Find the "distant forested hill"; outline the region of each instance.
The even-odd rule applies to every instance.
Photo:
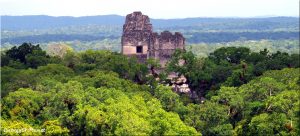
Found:
[[[195,18],[173,19],[150,19],[153,26],[157,28],[162,27],[180,27],[195,26],[202,27],[203,30],[208,29],[225,29],[255,29],[260,30],[280,28],[299,28],[299,18],[293,17],[270,17],[268,18]],[[40,15],[36,15],[34,16],[2,16],[1,19],[2,30],[22,30],[45,29],[70,26],[79,25],[118,25],[122,26],[125,20],[125,16],[111,15],[94,16],[74,17],[66,16],[60,17],[56,17]]]
[[[23,30],[42,29],[46,29],[64,27],[68,26],[81,25],[99,24],[100,25],[121,25],[124,21],[124,16],[112,15],[95,16],[75,17],[65,16],[61,17],[57,17],[40,15],[31,15],[29,16],[2,16],[1,18],[2,30]]]
[[[65,17],[37,16],[1,16],[1,49],[4,50],[12,47],[21,45],[23,42],[27,42],[35,44],[40,44],[43,49],[47,49],[48,45],[57,44],[68,44],[77,51],[92,49],[96,50],[105,49],[113,51],[120,51],[120,47],[122,31],[122,27],[125,21],[125,17],[116,15],[91,16],[79,17],[73,17],[63,16]],[[195,18],[173,19],[151,19],[151,23],[153,24],[154,31],[159,32],[166,30],[173,32],[177,31],[182,33],[186,39],[186,44],[195,46],[198,45],[210,45],[215,44],[226,45],[227,42],[234,43],[238,43],[246,41],[246,44],[253,41],[257,41],[254,43],[264,43],[263,40],[268,40],[272,43],[285,43],[279,47],[284,46],[284,50],[279,51],[295,52],[293,50],[298,49],[299,29],[299,17],[267,17],[265,18]],[[201,51],[205,51],[205,55],[208,51],[202,48]],[[260,48],[265,47],[265,45],[261,45]],[[274,45],[276,51],[278,47]],[[269,50],[273,50],[273,48],[268,48]]]

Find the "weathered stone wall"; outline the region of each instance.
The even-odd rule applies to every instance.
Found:
[[[153,34],[153,40],[154,38],[153,45],[150,45],[149,52],[151,52],[149,56],[154,58],[160,60],[160,64],[164,67],[166,63],[171,57],[171,56],[175,51],[177,49],[184,49],[184,44],[185,40],[183,36],[179,33],[177,32],[173,35],[172,33],[168,31],[164,31],[159,35],[156,33]]]
[[[122,53],[126,55],[132,55],[137,54],[135,55],[147,54],[147,52],[149,45],[149,36],[151,35],[152,31],[152,24],[150,24],[150,20],[148,16],[144,15],[143,16],[141,12],[135,12],[131,14],[127,14],[125,23],[123,26],[122,45]],[[141,46],[142,48],[142,53],[137,53],[136,45],[137,46]]]
[[[148,16],[144,15],[140,12],[134,12],[127,15],[125,23],[123,26],[122,45],[122,53],[129,56],[138,56],[139,60],[144,61],[146,55],[146,58],[154,58],[160,61],[160,65],[161,64],[163,68],[168,60],[169,60],[176,49],[184,49],[185,40],[183,36],[179,32],[175,32],[175,35],[168,31],[165,31],[160,34],[152,32],[152,25]],[[139,52],[142,47],[142,52]]]

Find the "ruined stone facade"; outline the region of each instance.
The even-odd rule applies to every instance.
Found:
[[[123,26],[122,45],[122,54],[130,56],[135,56],[142,62],[148,58],[153,58],[159,60],[160,63],[164,68],[166,63],[170,58],[176,49],[184,49],[185,41],[184,37],[179,32],[175,32],[175,35],[168,31],[165,31],[159,34],[158,33],[154,33],[152,29],[152,25],[148,16],[144,15],[140,12],[134,12],[127,15],[125,23]]]

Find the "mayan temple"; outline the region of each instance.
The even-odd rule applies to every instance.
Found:
[[[177,32],[174,34],[168,31],[161,32],[160,34],[153,32],[152,25],[148,16],[144,15],[140,12],[134,12],[127,15],[125,23],[123,26],[123,32],[121,44],[122,44],[122,54],[129,56],[135,56],[142,62],[149,58],[153,58],[159,60],[160,63],[164,68],[166,63],[170,58],[176,49],[184,49],[185,45],[185,40],[181,33]]]

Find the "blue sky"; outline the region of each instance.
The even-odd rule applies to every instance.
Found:
[[[299,16],[299,0],[0,0],[0,15],[39,15],[62,16],[80,16],[103,15],[112,14],[125,15],[134,11],[142,11],[143,13],[148,15],[152,18],[176,18],[199,17],[241,17],[274,16]]]

